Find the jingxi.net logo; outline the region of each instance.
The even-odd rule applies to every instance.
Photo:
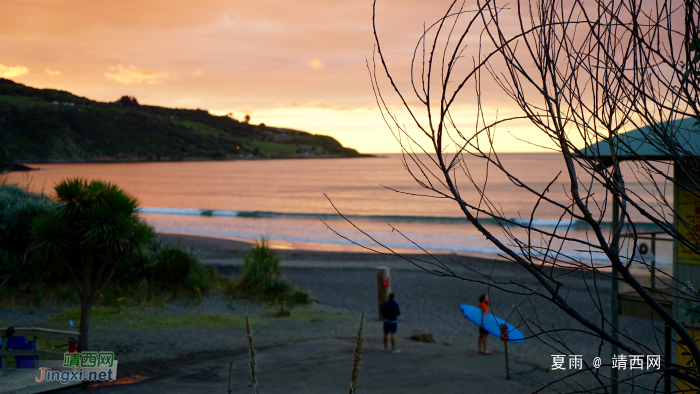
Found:
[[[63,384],[79,381],[109,381],[116,380],[118,362],[114,358],[114,352],[104,352],[89,351],[80,353],[64,353],[63,368],[58,369],[54,369],[43,367],[39,367],[40,375],[35,378],[36,382],[59,382]]]

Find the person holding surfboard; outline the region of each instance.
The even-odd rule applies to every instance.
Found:
[[[392,353],[400,353],[400,350],[395,348],[396,345],[395,334],[397,330],[397,318],[400,314],[400,310],[397,302],[394,300],[395,296],[392,292],[389,295],[389,300],[383,303],[381,307],[381,312],[384,319],[383,329],[384,335],[383,337],[384,351],[387,351],[387,336],[390,332],[391,337]]]
[[[484,327],[486,320],[486,314],[490,312],[490,303],[488,295],[482,294],[479,298],[479,303],[478,307],[482,312],[482,322],[479,328],[478,347],[478,354],[490,355],[492,353],[487,350],[487,338],[489,333]],[[483,345],[483,352],[482,349],[482,343]]]

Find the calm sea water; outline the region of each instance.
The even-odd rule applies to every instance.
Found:
[[[348,240],[367,246],[376,246],[376,241],[401,251],[416,250],[418,245],[432,251],[494,255],[498,250],[463,219],[456,203],[444,198],[422,197],[399,193],[388,188],[414,194],[431,194],[415,182],[402,163],[400,155],[385,155],[380,157],[352,159],[309,159],[196,162],[80,164],[50,164],[32,165],[40,171],[8,174],[8,181],[29,185],[32,189],[51,193],[54,184],[68,177],[82,177],[113,182],[140,200],[142,217],[159,231],[225,237],[249,241],[265,237],[278,247],[324,250],[362,250]],[[476,205],[480,203],[475,187],[483,188],[487,176],[486,192],[491,201],[481,201],[481,206],[501,210],[507,217],[529,219],[537,198],[512,183],[505,175],[477,159],[467,158],[469,173],[458,175],[458,185],[464,197]],[[506,154],[501,157],[506,168],[534,189],[543,190],[564,167],[557,154]],[[537,224],[553,230],[560,213],[559,209],[542,203],[536,211]],[[550,187],[550,196],[565,202],[566,184],[559,182]],[[585,226],[575,223],[569,235],[586,238]],[[659,261],[670,260],[670,248],[660,247]],[[440,186],[439,180],[427,174],[422,180]],[[493,221],[489,227],[502,239],[506,239]],[[338,215],[333,206],[355,224],[356,228]],[[577,254],[575,247],[564,245],[568,253]]]

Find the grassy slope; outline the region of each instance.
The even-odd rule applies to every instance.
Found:
[[[331,137],[290,130],[243,123],[225,116],[214,116],[203,110],[176,109],[142,105],[126,106],[121,103],[103,103],[76,96],[68,92],[46,89],[35,89],[0,78],[0,163],[8,161],[76,161],[80,160],[97,161],[173,160],[192,159],[225,159],[239,157],[355,157],[361,155],[353,149],[347,148]]]

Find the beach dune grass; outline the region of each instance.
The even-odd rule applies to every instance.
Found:
[[[268,242],[263,238],[246,251],[243,257],[243,265],[239,278],[233,278],[225,291],[231,296],[253,300],[268,301],[278,305],[280,309],[278,315],[283,316],[288,314],[286,308],[298,305],[307,305],[311,300],[308,293],[293,287],[286,279],[282,278],[283,272],[279,265],[280,259],[276,252],[270,248]]]
[[[264,238],[255,242],[254,246],[246,251],[243,258],[243,267],[241,271],[240,283],[244,291],[255,292],[262,292],[268,295],[274,295],[276,291],[284,289],[285,283],[279,279],[283,271],[279,267],[279,258],[276,252],[271,249],[267,241]]]

